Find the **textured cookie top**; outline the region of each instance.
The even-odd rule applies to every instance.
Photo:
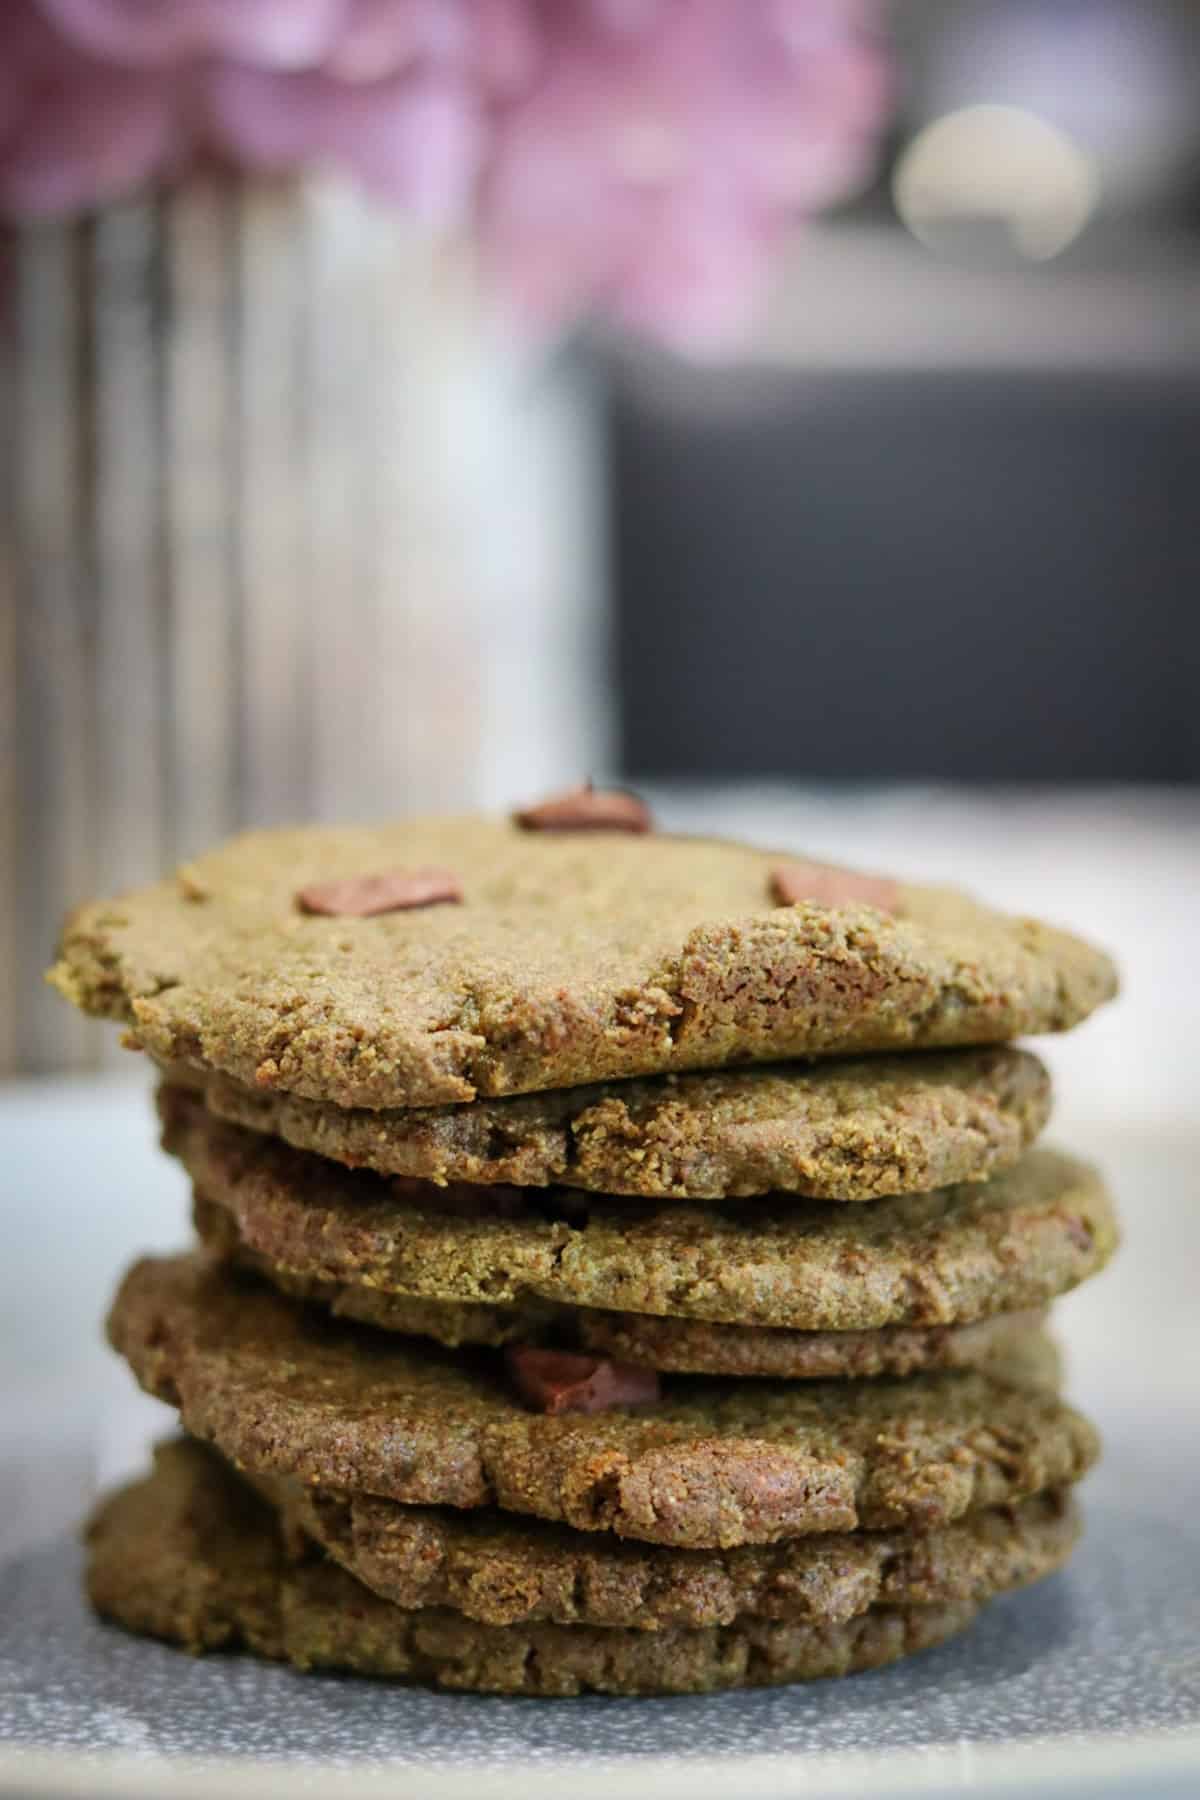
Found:
[[[447,1347],[528,1345],[571,1349],[660,1371],[785,1379],[821,1379],[906,1374],[922,1369],[976,1367],[1009,1354],[1015,1338],[1044,1323],[1044,1312],[1007,1313],[964,1325],[893,1327],[861,1331],[803,1331],[723,1324],[569,1306],[536,1300],[511,1305],[431,1300],[387,1293],[369,1286],[332,1282],[287,1271],[242,1246],[230,1215],[221,1208],[198,1200],[194,1216],[201,1244],[236,1267],[260,1275],[283,1292],[327,1308],[334,1316],[409,1336],[428,1337]]]
[[[313,1540],[360,1581],[384,1598],[405,1608],[445,1607],[486,1624],[506,1625],[544,1621],[628,1629],[705,1628],[749,1616],[839,1624],[873,1607],[941,1604],[974,1600],[1038,1579],[1065,1560],[1078,1536],[1078,1512],[1062,1489],[1008,1507],[982,1510],[952,1525],[926,1531],[834,1533],[727,1550],[677,1550],[493,1513],[410,1507],[377,1497],[347,1495],[269,1479],[256,1484],[282,1517],[290,1534]]]
[[[296,1275],[418,1298],[512,1305],[534,1299],[613,1310],[810,1331],[851,1331],[898,1325],[944,1325],[1041,1305],[1101,1268],[1117,1242],[1111,1204],[1094,1169],[1054,1151],[1037,1149],[994,1180],[887,1199],[864,1208],[791,1198],[703,1204],[583,1196],[575,1190],[445,1189],[353,1171],[212,1118],[193,1095],[167,1088],[161,1095],[165,1146],[183,1160],[202,1199],[229,1212],[244,1248]]]
[[[1003,1367],[829,1384],[719,1382],[697,1377],[666,1378],[662,1401],[646,1409],[552,1416],[523,1410],[494,1356],[448,1352],[334,1324],[271,1291],[237,1279],[195,1254],[139,1262],[125,1278],[109,1318],[109,1337],[147,1390],[179,1406],[185,1426],[248,1471],[426,1505],[489,1506],[653,1542],[703,1548],[767,1542],[815,1532],[944,1524],[977,1508],[1001,1504],[1076,1480],[1097,1454],[1096,1434],[1044,1384],[1048,1347],[1036,1336]]]
[[[532,833],[485,819],[448,819],[370,828],[262,832],[240,837],[154,887],[80,909],[68,922],[52,981],[86,1011],[126,1021],[133,1039],[164,1061],[220,1070],[243,1082],[349,1107],[413,1106],[567,1086],[616,1077],[817,1054],[993,1042],[1073,1025],[1116,990],[1112,963],[1079,940],[1032,920],[995,913],[948,889],[897,887],[892,914],[862,903],[778,905],[771,881],[779,856],[727,843],[662,836]],[[313,884],[374,875],[399,866],[450,871],[461,886],[463,902],[360,918],[305,913],[296,897]]]
[[[289,1564],[275,1517],[219,1460],[196,1445],[182,1444],[159,1453],[153,1475],[102,1501],[88,1526],[88,1592],[96,1610],[130,1628],[197,1650],[244,1648],[306,1669],[331,1668],[464,1690],[533,1695],[686,1693],[834,1676],[884,1664],[941,1641],[970,1622],[979,1604],[973,1598],[911,1607],[880,1607],[840,1624],[744,1619],[724,1627],[646,1631],[556,1625],[489,1626],[443,1609],[407,1610],[381,1599],[327,1558]]]
[[[375,1110],[341,1108],[239,1084],[222,1075],[200,1077],[208,1106],[218,1115],[347,1164],[418,1179],[537,1186],[556,1182],[598,1192],[656,1197],[732,1198],[776,1191],[855,1202],[982,1178],[1012,1163],[1043,1129],[1050,1111],[1050,1082],[1044,1066],[1030,1054],[1007,1046],[651,1077],[436,1108]]]

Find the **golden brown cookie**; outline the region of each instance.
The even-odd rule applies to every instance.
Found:
[[[633,1542],[497,1513],[409,1507],[391,1501],[266,1480],[255,1483],[283,1520],[287,1541],[300,1549],[313,1541],[379,1596],[405,1608],[442,1607],[492,1625],[547,1622],[627,1629],[706,1628],[748,1617],[840,1624],[876,1606],[942,1605],[973,1601],[1037,1580],[1064,1562],[1079,1536],[1078,1512],[1065,1489],[1034,1496],[1013,1506],[982,1510],[944,1528],[923,1531],[831,1533],[727,1550],[684,1550]]]
[[[125,1277],[109,1317],[109,1337],[148,1391],[178,1406],[185,1428],[249,1471],[423,1505],[490,1506],[622,1536],[698,1548],[764,1543],[813,1532],[938,1526],[979,1508],[1004,1504],[1077,1480],[1097,1454],[1096,1433],[1053,1391],[1054,1355],[1037,1333],[990,1368],[841,1382],[724,1382],[698,1377],[664,1377],[662,1401],[644,1408],[549,1416],[523,1407],[498,1358],[485,1352],[447,1352],[359,1327],[345,1327],[194,1254],[139,1262]]]
[[[346,1109],[234,1082],[225,1076],[176,1070],[176,1079],[199,1086],[216,1115],[354,1167],[440,1183],[562,1184],[610,1194],[721,1199],[778,1191],[856,1202],[985,1178],[1011,1165],[1043,1129],[1050,1112],[1050,1081],[1044,1066],[1025,1050],[995,1047],[671,1075],[432,1108]]]
[[[89,1524],[88,1592],[99,1613],[133,1630],[201,1651],[243,1648],[306,1670],[330,1668],[463,1690],[538,1695],[690,1693],[835,1676],[878,1666],[942,1641],[971,1622],[981,1601],[976,1597],[905,1607],[875,1607],[839,1624],[747,1619],[704,1629],[629,1630],[558,1624],[487,1626],[446,1609],[406,1610],[376,1596],[329,1559],[289,1562],[273,1514],[211,1452],[184,1442],[159,1453],[153,1474],[103,1501]]]
[[[739,1325],[836,1332],[951,1325],[1041,1306],[1103,1267],[1118,1240],[1111,1203],[1095,1170],[1058,1152],[1036,1149],[990,1183],[965,1185],[853,1207],[793,1198],[705,1204],[609,1198],[563,1189],[446,1188],[357,1172],[213,1119],[194,1096],[168,1089],[162,1097],[165,1145],[185,1163],[201,1201],[200,1228],[227,1251],[231,1244],[294,1279],[337,1285],[339,1310],[373,1317],[378,1295],[501,1306],[543,1302]],[[225,1211],[227,1222],[213,1224],[213,1207]],[[367,1297],[356,1307],[349,1292],[356,1287]]]
[[[350,1108],[414,1106],[570,1086],[611,1078],[793,1057],[997,1042],[1074,1025],[1115,992],[1114,967],[1102,953],[1045,923],[995,912],[952,890],[879,883],[823,869],[812,900],[779,904],[779,855],[728,843],[661,835],[524,831],[511,822],[471,818],[416,821],[376,828],[310,828],[248,833],[198,859],[170,881],[81,908],[67,921],[52,982],[85,1011],[125,1022],[131,1040],[164,1061],[220,1071],[243,1083]],[[313,886],[433,868],[457,883],[462,903],[351,917],[308,914],[298,898]]]
[[[566,1306],[534,1299],[513,1305],[429,1300],[379,1292],[374,1287],[327,1282],[281,1269],[240,1245],[228,1213],[201,1201],[194,1210],[197,1230],[204,1247],[236,1267],[257,1274],[285,1293],[328,1309],[333,1316],[409,1336],[428,1337],[446,1347],[533,1344],[584,1350],[667,1372],[784,1379],[820,1379],[909,1374],[921,1369],[978,1367],[1008,1355],[1014,1343],[1044,1323],[1045,1310],[1000,1315],[960,1326],[892,1327],[863,1331],[803,1331],[723,1324]]]

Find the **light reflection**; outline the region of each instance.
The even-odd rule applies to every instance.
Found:
[[[1080,234],[1098,204],[1101,186],[1094,160],[1063,131],[1031,111],[1011,106],[980,104],[943,115],[918,132],[900,156],[893,175],[893,193],[898,214],[913,235],[934,249],[944,249],[966,228],[1002,229],[1012,248],[1025,259],[1041,261],[1057,255]]]

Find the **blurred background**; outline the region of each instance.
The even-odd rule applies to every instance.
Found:
[[[120,1053],[41,987],[59,916],[75,900],[142,881],[240,824],[514,802],[593,771],[650,788],[664,820],[972,886],[999,903],[1060,917],[1119,948],[1131,993],[1122,1011],[1056,1053],[1074,1059],[1076,1104],[1166,1123],[1192,1108],[1193,934],[1200,886],[1200,555],[1194,498],[1200,461],[1200,9],[1186,0],[913,0],[877,7],[818,0],[766,9],[787,39],[796,86],[704,86],[700,40],[647,49],[665,14],[707,16],[711,65],[722,9],[691,1],[585,8],[624,46],[602,81],[553,33],[501,107],[478,230],[430,226],[424,189],[397,196],[354,159],[381,156],[379,130],[356,139],[316,76],[269,70],[251,90],[253,44],[229,44],[221,166],[163,163],[160,98],[187,63],[190,40],[121,39],[127,6],[28,2],[14,57],[40,55],[37,117],[0,92],[0,979],[0,1075],[89,1068]],[[66,55],[81,82],[122,77],[120,145],[64,112]],[[284,81],[309,82],[313,167],[291,172],[303,149],[278,93]],[[403,171],[411,187],[459,117],[432,112]],[[339,69],[362,107],[377,65],[347,40]],[[639,215],[640,262],[630,253],[629,191],[672,207]],[[603,157],[619,166],[622,213],[594,173]]]

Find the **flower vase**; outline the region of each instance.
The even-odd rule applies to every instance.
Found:
[[[436,240],[346,186],[319,178],[283,183],[206,173],[157,198],[112,207],[78,222],[13,228],[3,239],[0,303],[0,639],[4,730],[11,740],[0,785],[0,850],[14,875],[0,901],[0,1069],[93,1061],[96,1037],[40,991],[49,920],[82,896],[141,882],[236,827],[287,820],[398,815],[415,810],[505,805],[606,763],[602,417],[593,374],[578,357],[521,349],[486,312],[467,245]]]

